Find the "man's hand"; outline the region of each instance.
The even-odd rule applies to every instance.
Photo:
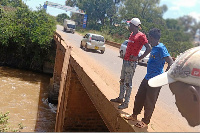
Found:
[[[166,71],[168,71],[170,67],[173,63],[173,60],[171,56],[166,56],[168,57],[164,57],[165,61],[168,63],[168,67],[167,67]]]
[[[142,56],[138,57],[138,61],[142,59],[144,59],[140,57]]]
[[[143,54],[143,56],[142,54],[139,58],[138,56],[138,61],[144,58],[145,57],[151,52],[151,48],[150,44],[146,43],[148,44],[144,44],[144,45],[146,48],[145,52]]]
[[[131,55],[130,58],[131,61],[137,61],[138,60],[138,56]]]

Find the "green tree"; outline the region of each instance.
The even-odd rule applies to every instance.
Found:
[[[56,18],[57,22],[61,24],[63,24],[65,18],[66,19],[70,19],[70,17],[65,13],[63,13],[56,16]]]
[[[0,3],[0,5],[5,6],[19,7],[26,7],[26,5],[21,1],[23,0],[1,0]]]
[[[78,0],[67,0],[65,3],[65,5],[73,7],[77,6],[77,4]]]
[[[134,17],[138,17],[139,18],[144,19],[148,22],[156,22],[157,20],[157,18],[162,18],[163,14],[167,11],[167,5],[159,6],[160,2],[160,0],[125,0],[122,4],[119,12],[122,19],[128,20]]]
[[[184,29],[184,31],[190,33],[193,37],[194,38],[198,29],[198,25],[196,19],[191,16],[186,15],[184,16],[179,18],[178,20],[180,25],[182,25]]]
[[[110,35],[114,36],[115,40],[119,40],[119,39],[123,40],[127,39],[130,33],[126,28],[127,24],[126,21],[132,19],[130,18],[137,17],[141,19],[142,25],[140,30],[146,34],[148,34],[149,30],[155,27],[161,29],[162,36],[161,40],[169,50],[170,54],[171,53],[175,56],[187,49],[192,47],[192,37],[190,32],[199,26],[189,24],[189,28],[183,27],[184,23],[181,22],[190,21],[186,19],[181,19],[181,21],[179,19],[170,19],[164,20],[163,17],[164,13],[167,11],[168,7],[165,5],[160,6],[160,0],[102,0],[68,0],[65,5],[78,7],[81,9],[85,10],[88,15],[88,19],[87,26],[88,29],[93,29],[100,30],[104,34]],[[78,18],[78,15],[73,15],[71,16],[77,16],[73,18]],[[108,5],[103,5],[106,3]]]
[[[178,20],[176,19],[166,19],[166,25],[168,29],[175,30],[183,30],[183,29],[182,25],[180,25]]]
[[[20,7],[16,7],[15,10],[7,11],[4,10],[5,6],[1,9],[3,9],[1,15],[0,22],[1,28],[0,26],[0,31],[2,34],[0,37],[0,62],[3,62],[7,64],[7,65],[11,65],[17,67],[30,69],[30,68],[34,70],[42,70],[42,66],[44,62],[47,58],[53,37],[54,32],[56,28],[56,24],[55,20],[52,16],[48,15],[42,7],[39,7],[37,11],[32,11],[27,8],[27,6],[23,5],[23,4],[22,0],[19,4],[24,6]],[[13,1],[8,0],[7,1],[9,6],[12,2]]]
[[[70,19],[75,21],[77,24],[77,26],[82,27],[83,21],[83,14],[73,13],[72,14]]]
[[[112,3],[111,7],[106,10],[106,14],[109,20],[109,25],[113,25],[113,21],[115,20],[116,16],[116,9],[117,11],[115,4],[116,3]]]
[[[161,30],[161,34],[162,34],[161,38],[161,42],[163,42],[166,46],[167,47],[169,52],[170,52],[171,56],[175,57],[181,53],[182,53],[188,49],[193,47],[193,45],[191,39],[191,35],[188,34],[182,31],[183,30],[170,29],[164,28],[166,29]]]
[[[86,12],[88,16],[88,20],[87,25],[88,23],[89,27],[94,28],[98,25],[99,22],[100,25],[104,25],[106,17],[106,15],[110,8],[113,4],[114,3],[113,0],[68,0],[70,1],[66,1],[66,5],[71,6],[76,6],[85,11],[86,11]],[[110,14],[112,13],[108,14],[111,16]]]

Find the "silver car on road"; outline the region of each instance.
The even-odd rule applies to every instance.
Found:
[[[83,38],[81,41],[80,48],[83,48],[84,47],[86,51],[89,49],[91,49],[100,50],[102,55],[105,51],[105,40],[103,36],[101,35],[91,33],[87,33]]]

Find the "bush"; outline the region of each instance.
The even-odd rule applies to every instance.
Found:
[[[39,8],[38,11],[31,11],[26,7],[18,7],[14,9],[16,10],[8,11],[2,10],[1,14],[0,23],[1,26],[0,31],[2,34],[0,37],[0,62],[2,62],[6,65],[22,68],[30,69],[34,70],[41,71],[43,66],[44,61],[48,58],[48,54],[50,53],[50,49],[52,45],[52,41],[54,32],[56,29],[56,22],[54,18],[46,13],[42,8]]]

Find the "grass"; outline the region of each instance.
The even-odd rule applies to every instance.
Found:
[[[5,112],[7,113],[0,113],[0,132],[20,132],[23,128],[23,127],[22,123],[18,124],[18,128],[14,129],[9,127],[9,122],[8,124],[9,116],[8,118],[9,112]]]

